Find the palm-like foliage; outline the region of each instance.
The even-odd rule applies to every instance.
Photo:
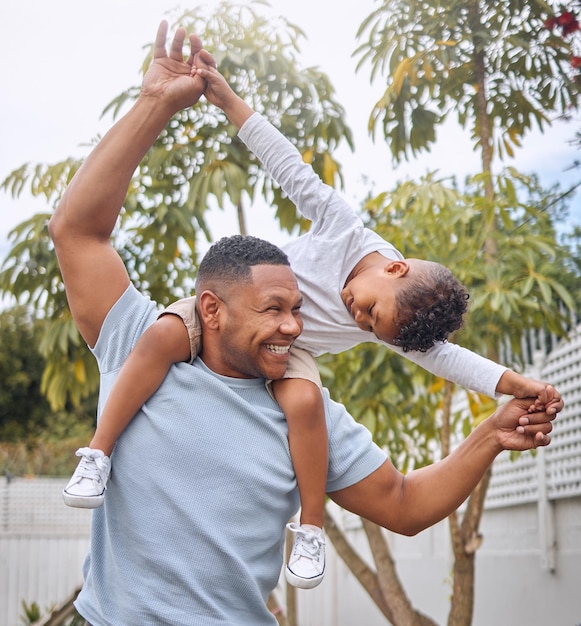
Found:
[[[244,204],[260,195],[272,204],[281,227],[289,231],[306,227],[293,205],[262,172],[255,158],[247,151],[222,112],[203,100],[196,106],[174,116],[141,163],[131,183],[115,235],[115,244],[136,286],[162,305],[190,293],[197,268],[200,237],[213,240],[205,216],[212,206],[225,207],[229,202],[238,208],[240,231],[244,232]],[[256,9],[265,3],[234,4],[222,1],[210,15],[200,6],[176,17],[176,23],[200,35],[219,63],[220,70],[240,96],[279,127],[289,137],[327,183],[341,182],[340,167],[330,154],[342,140],[352,145],[351,132],[343,121],[343,108],[334,100],[334,91],[327,76],[315,68],[301,68],[297,59],[302,31],[283,18],[271,19]],[[14,229],[10,235],[13,245],[0,271],[0,292],[10,293],[40,316],[52,319],[51,331],[43,344],[47,365],[44,388],[54,409],[64,405],[67,399],[76,402],[99,383],[93,358],[88,354],[71,322],[55,256],[45,227],[49,214],[37,215]],[[33,195],[42,195],[54,206],[81,163],[71,158],[55,164],[25,165],[8,175],[1,187],[16,197],[28,186]],[[104,113],[119,114],[139,95],[139,86],[125,90],[107,106]],[[152,49],[150,44],[141,71],[145,72],[150,65]]]
[[[553,116],[562,114],[577,106],[579,91],[578,73],[571,64],[575,54],[573,33],[550,27],[549,20],[564,11],[558,4],[539,0],[460,1],[422,0],[386,0],[360,25],[360,38],[368,37],[358,48],[359,66],[370,62],[373,76],[389,76],[387,87],[373,109],[369,128],[381,127],[396,160],[427,148],[435,141],[438,127],[447,116],[455,116],[461,126],[468,128],[474,145],[484,150],[493,146],[499,156],[513,154],[523,136],[535,126],[543,128],[549,125]]]

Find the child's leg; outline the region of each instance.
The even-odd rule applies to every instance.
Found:
[[[288,425],[290,451],[297,479],[301,502],[301,524],[309,524],[322,528],[324,520],[324,508],[328,463],[328,442],[324,406],[320,388],[312,382],[304,379],[290,379],[286,378],[272,382],[273,394],[284,412]]]
[[[137,343],[121,369],[103,409],[94,435],[89,445],[90,448],[102,450],[108,457],[112,453],[115,443],[140,408],[159,387],[172,364],[188,360],[190,356],[190,345],[186,327],[181,319],[175,315],[164,315],[148,328]]]
[[[328,443],[325,414],[321,390],[311,379],[295,378],[286,378],[272,382],[273,394],[284,412],[288,426],[290,450],[301,500],[301,513],[300,524],[291,523],[286,526],[294,535],[293,543],[285,572],[287,582],[297,587],[308,589],[317,586],[323,579],[325,568],[325,537],[322,529],[324,520],[324,505],[328,467]]]
[[[63,499],[68,506],[84,508],[96,508],[102,505],[110,470],[110,461],[109,457],[118,438],[142,405],[157,389],[167,374],[169,367],[174,363],[190,359],[190,344],[188,332],[181,318],[174,315],[165,315],[160,318],[143,334],[123,366],[107,400],[89,447],[78,449],[77,454],[81,459],[72,477],[63,491]]]

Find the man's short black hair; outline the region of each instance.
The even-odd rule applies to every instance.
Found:
[[[222,284],[229,283],[241,283],[249,281],[251,277],[251,267],[258,265],[284,265],[290,267],[290,263],[286,254],[279,248],[270,242],[252,236],[235,235],[224,237],[213,244],[203,258],[199,266],[196,284],[196,290],[201,291],[207,283],[218,281]]]

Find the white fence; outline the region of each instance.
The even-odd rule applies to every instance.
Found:
[[[61,492],[68,479],[44,478],[13,478],[0,481],[0,626],[18,626],[23,612],[22,603],[30,604],[35,602],[43,612],[67,598],[82,582],[82,564],[88,548],[90,524],[90,511],[66,507],[62,500]]]

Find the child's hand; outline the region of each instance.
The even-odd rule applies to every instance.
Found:
[[[205,97],[212,104],[222,109],[229,119],[237,128],[241,128],[244,123],[254,112],[252,108],[234,92],[226,80],[216,68],[213,57],[206,50],[201,50],[194,60],[194,65],[191,72],[191,77],[200,77],[206,82]]]
[[[516,398],[536,398],[529,408],[529,413],[542,411],[546,411],[550,416],[560,411],[563,407],[563,402],[558,391],[546,382],[537,380],[523,376],[511,370],[507,370],[500,379],[496,389],[498,393],[514,396]]]
[[[559,394],[552,386],[544,383],[540,383],[545,386],[542,389],[537,395],[535,401],[530,406],[528,410],[529,413],[540,412],[544,411],[549,415],[553,415],[562,410],[564,403]]]
[[[205,96],[208,101],[222,109],[226,106],[229,100],[235,96],[235,95],[228,83],[218,71],[213,58],[207,51],[202,50],[195,58],[191,73],[192,76],[198,76],[202,78],[206,81],[206,85]]]

